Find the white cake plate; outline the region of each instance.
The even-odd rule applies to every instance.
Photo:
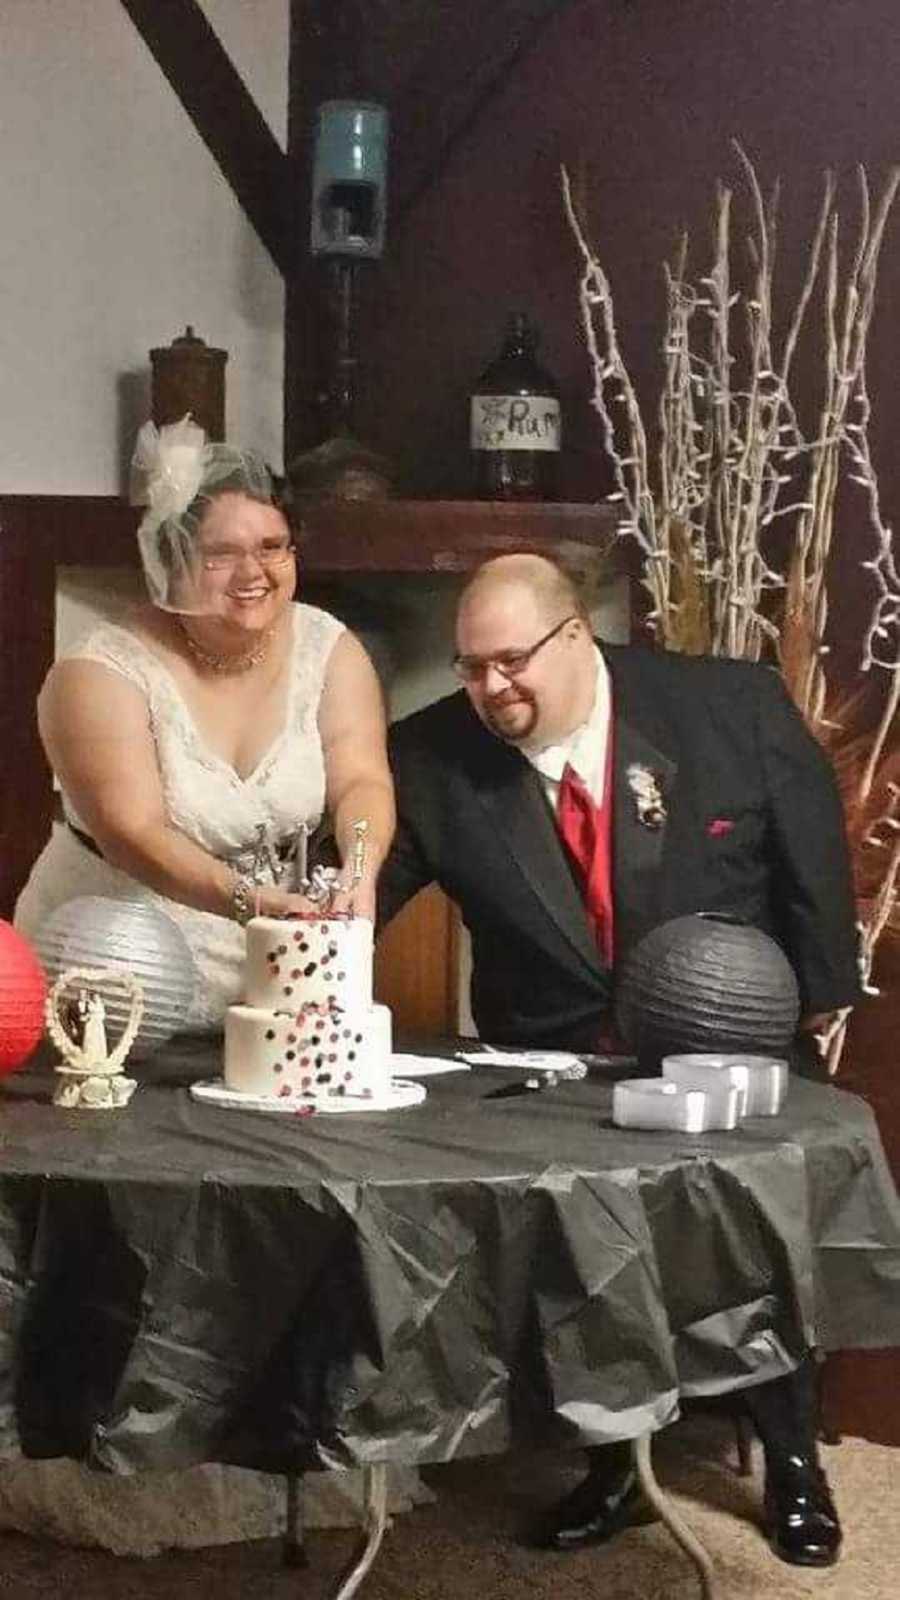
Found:
[[[298,1095],[280,1098],[243,1093],[231,1089],[221,1080],[195,1082],[190,1087],[191,1096],[199,1101],[223,1107],[280,1114],[311,1115],[395,1111],[421,1104],[426,1098],[425,1085],[399,1078],[391,1080],[389,1088],[385,1093],[369,1097],[337,1096],[328,1101],[305,1099]]]

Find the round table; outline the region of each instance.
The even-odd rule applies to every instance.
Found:
[[[676,1417],[681,1396],[718,1395],[789,1372],[809,1347],[900,1345],[900,1210],[871,1113],[858,1098],[795,1078],[780,1116],[745,1121],[735,1132],[694,1136],[620,1130],[611,1124],[612,1084],[604,1073],[520,1096],[494,1095],[521,1074],[488,1068],[428,1078],[425,1104],[393,1114],[286,1117],[198,1105],[176,1082],[141,1087],[125,1110],[86,1112],[54,1109],[47,1077],[12,1077],[0,1102],[0,1227],[2,1239],[0,1444],[7,1454],[69,1455],[121,1473],[223,1461],[290,1474],[311,1467],[434,1462],[539,1442],[572,1446],[646,1437]],[[220,1061],[206,1046],[170,1056],[175,1078],[214,1077]]]

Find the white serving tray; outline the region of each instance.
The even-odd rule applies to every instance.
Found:
[[[412,1079],[454,1072],[469,1072],[470,1068],[466,1062],[450,1057],[426,1056],[395,1052],[391,1059],[392,1071],[404,1079]]]

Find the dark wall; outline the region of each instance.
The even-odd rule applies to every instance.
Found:
[[[364,431],[403,465],[408,489],[464,493],[466,481],[466,395],[476,375],[493,353],[507,307],[530,307],[544,330],[544,356],[563,386],[567,424],[564,488],[570,497],[599,496],[610,486],[596,423],[588,406],[588,370],[577,323],[577,258],[562,214],[558,176],[560,158],[588,175],[592,228],[612,283],[623,345],[646,395],[653,391],[663,307],[661,264],[686,224],[697,261],[705,261],[716,179],[741,185],[729,140],[739,137],[767,186],[779,173],[783,183],[781,258],[785,288],[798,286],[801,245],[813,225],[824,167],[838,171],[848,228],[856,209],[855,164],[864,161],[875,186],[900,153],[900,5],[886,0],[575,0],[541,36],[454,154],[440,181],[402,227],[394,230],[369,310]],[[900,500],[900,476],[891,459],[899,337],[893,316],[900,284],[900,208],[886,242],[870,371],[888,509]]]
[[[457,494],[466,491],[466,397],[476,376],[494,352],[505,311],[518,305],[531,310],[544,330],[544,356],[562,384],[566,422],[564,490],[570,499],[600,497],[611,487],[598,425],[588,404],[590,375],[578,328],[576,252],[561,210],[559,160],[587,175],[592,233],[612,284],[621,341],[645,400],[655,394],[664,304],[661,266],[685,225],[691,234],[693,262],[705,262],[717,178],[740,190],[742,179],[729,142],[737,137],[754,161],[765,189],[781,177],[780,312],[783,319],[801,282],[804,250],[817,216],[823,171],[832,166],[840,180],[842,241],[852,240],[858,200],[854,168],[862,161],[876,190],[900,154],[900,3],[896,0],[579,0],[551,25],[456,151],[443,176],[404,226],[390,235],[389,253],[369,306],[364,434],[402,464],[408,490]],[[900,527],[900,456],[893,443],[900,415],[900,203],[885,238],[869,362],[874,447],[886,517]],[[885,996],[868,1002],[855,1019],[841,1080],[873,1102],[895,1170],[900,1171],[900,1112],[894,1084],[900,945],[893,943],[879,963]],[[830,1408],[834,1421],[870,1437],[900,1443],[900,1402],[886,1407],[882,1396],[900,1377],[900,1352],[863,1360],[844,1359],[835,1371]],[[852,493],[843,501],[837,533],[841,574],[856,591],[848,608],[842,588],[844,637],[834,640],[849,666],[857,657],[853,636],[868,605],[859,563],[868,552],[864,505]],[[813,336],[798,362],[807,419],[816,404],[821,345]]]

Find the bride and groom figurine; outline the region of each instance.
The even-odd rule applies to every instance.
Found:
[[[135,1040],[143,1011],[143,987],[130,973],[116,969],[69,969],[60,975],[51,988],[46,1000],[46,1025],[49,1036],[63,1059],[54,1068],[60,1080],[54,1094],[54,1104],[69,1109],[116,1109],[127,1104],[136,1086],[135,1080],[123,1076],[124,1061]],[[106,1009],[101,993],[94,985],[102,985],[108,992],[109,986],[122,988],[129,998],[129,1012],[124,1029],[117,1043],[110,1049],[106,1029]],[[76,984],[77,988],[74,1000],[69,994]]]
[[[75,1044],[83,1050],[87,1062],[102,1063],[108,1059],[108,1049],[105,1026],[106,1012],[101,996],[97,993],[80,987],[74,1000],[63,1007],[63,1025]]]

